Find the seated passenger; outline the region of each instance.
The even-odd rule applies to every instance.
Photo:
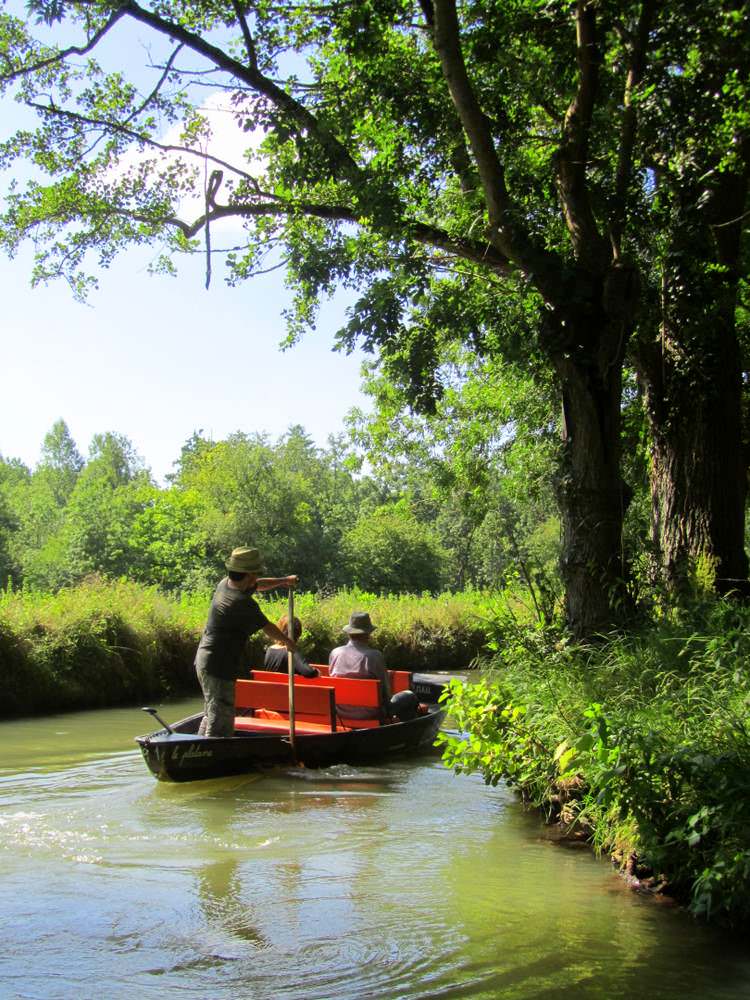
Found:
[[[380,718],[391,715],[388,707],[391,697],[390,680],[381,652],[368,644],[369,635],[376,629],[371,622],[369,614],[365,612],[352,612],[349,623],[341,630],[349,635],[348,644],[334,648],[329,656],[330,676],[366,678],[381,680],[382,711],[375,709],[358,706],[340,706],[342,714],[352,718]]]
[[[270,671],[288,673],[288,649],[280,643],[275,643],[267,648],[264,661],[264,668]],[[310,666],[297,650],[293,655],[294,673],[306,677],[317,677],[319,673],[317,669]],[[288,637],[288,618],[285,614],[279,619],[277,626],[280,632]],[[299,638],[302,631],[301,620],[295,616],[293,620],[293,632],[295,643]]]

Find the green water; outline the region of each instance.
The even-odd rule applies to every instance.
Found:
[[[488,789],[477,779],[453,776],[433,757],[385,766],[278,773],[180,785],[158,784],[147,771],[131,738],[151,727],[138,710],[111,710],[0,724],[0,997],[5,998],[174,998],[198,1000],[229,998],[574,998],[750,998],[750,953],[742,943],[701,927],[680,912],[626,891],[606,862],[550,842],[539,825],[504,789]],[[194,702],[164,709],[168,719],[187,714]]]

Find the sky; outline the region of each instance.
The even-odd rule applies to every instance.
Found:
[[[128,437],[159,482],[169,472],[183,444],[196,429],[217,441],[234,431],[267,432],[276,439],[292,424],[301,424],[321,447],[329,435],[343,430],[343,417],[352,406],[367,406],[359,390],[362,356],[332,353],[333,334],[345,315],[343,298],[324,306],[316,331],[290,350],[278,350],[286,329],[280,313],[289,300],[279,271],[228,289],[217,272],[206,292],[201,260],[189,260],[177,279],[146,274],[147,258],[141,251],[125,254],[100,276],[101,286],[84,306],[74,301],[68,286],[59,282],[31,290],[29,283],[31,264],[29,253],[12,261],[0,256],[0,297],[3,304],[0,337],[0,455],[19,459],[33,467],[37,463],[44,435],[62,417],[84,456],[94,434],[113,430]]]
[[[281,313],[290,300],[281,271],[256,278],[230,289],[222,279],[220,262],[215,261],[211,288],[206,292],[203,257],[182,261],[178,279],[147,274],[148,262],[159,250],[132,250],[116,259],[109,269],[97,274],[101,285],[85,306],[75,302],[65,282],[30,289],[32,254],[28,247],[13,261],[0,255],[0,351],[0,456],[20,459],[31,468],[37,463],[45,434],[58,419],[64,419],[83,456],[94,434],[113,431],[127,436],[159,482],[170,472],[184,442],[198,429],[216,441],[235,431],[266,432],[276,439],[292,424],[301,424],[321,447],[329,435],[343,430],[344,415],[354,406],[368,407],[359,389],[362,355],[332,353],[333,335],[342,322],[347,301],[343,295],[322,308],[316,332],[288,351],[278,350],[286,331]],[[207,93],[204,101],[214,132],[211,151],[228,158],[238,157],[252,137],[237,131],[223,95]],[[117,43],[114,56],[137,67],[143,56],[141,39],[131,33]],[[231,245],[239,234],[227,220],[212,227],[213,245]],[[24,123],[17,106],[4,100],[1,135]],[[183,202],[181,216],[189,219],[200,213],[197,205]],[[0,195],[9,179],[0,174]],[[161,141],[175,140],[168,130]]]

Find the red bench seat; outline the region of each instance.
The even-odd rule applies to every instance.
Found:
[[[298,706],[297,690],[332,688],[335,693],[336,711],[339,724],[345,728],[361,729],[378,727],[380,722],[379,718],[357,718],[346,715],[342,706],[354,706],[372,710],[373,714],[380,711],[381,707],[380,681],[376,679],[331,676],[308,678],[295,675],[295,719],[301,710]],[[288,690],[288,675],[284,673],[259,670],[252,670],[253,680],[274,683]]]
[[[277,731],[288,731],[288,686],[275,681],[238,679],[235,685],[235,728],[244,731],[264,730]],[[336,732],[337,721],[334,690],[332,686],[303,687],[295,683],[295,731],[304,733],[304,727],[308,727],[311,733]],[[266,712],[278,713],[279,718],[264,718],[260,716]],[[285,675],[278,675],[282,681],[286,680]]]
[[[277,719],[258,718],[254,716],[237,716],[235,720],[235,730],[252,732],[258,731],[289,733],[289,718]],[[295,715],[295,734],[304,735],[318,735],[332,732],[331,727],[326,723],[299,722]],[[345,728],[339,725],[339,731]]]
[[[391,686],[391,693],[395,694],[405,690],[410,690],[412,682],[412,672],[403,670],[388,670]],[[317,669],[322,677],[329,677],[330,665],[318,664],[314,663],[310,665]]]

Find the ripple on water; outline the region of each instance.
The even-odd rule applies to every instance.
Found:
[[[461,976],[464,960],[460,941],[442,939],[439,964],[422,936],[404,946],[390,941],[388,927],[373,928],[365,939],[354,934],[343,938],[322,935],[313,939],[306,932],[295,942],[285,934],[277,934],[274,939],[265,938],[254,930],[227,923],[223,935],[214,928],[197,941],[173,941],[169,949],[175,955],[172,963],[143,968],[142,973],[150,977],[165,977],[171,981],[191,981],[195,990],[218,990],[241,989],[241,995],[296,1000],[336,1000],[355,997],[417,997],[434,995],[432,990],[442,982],[454,981]],[[482,977],[477,969],[476,982]]]
[[[66,754],[56,751],[56,766],[29,753],[20,772],[0,774],[0,929],[0,979],[13,995],[47,999],[98,996],[111,1000],[173,996],[193,1000],[314,1000],[459,998],[557,997],[686,1000],[750,997],[750,972],[744,956],[684,919],[612,890],[615,881],[608,866],[587,855],[561,851],[540,839],[534,820],[521,812],[507,790],[486,788],[478,779],[453,777],[433,759],[377,767],[277,772],[175,786],[158,785],[148,774],[137,751]],[[68,740],[67,727],[55,722],[53,736]],[[712,969],[719,959],[724,980],[718,985]]]

